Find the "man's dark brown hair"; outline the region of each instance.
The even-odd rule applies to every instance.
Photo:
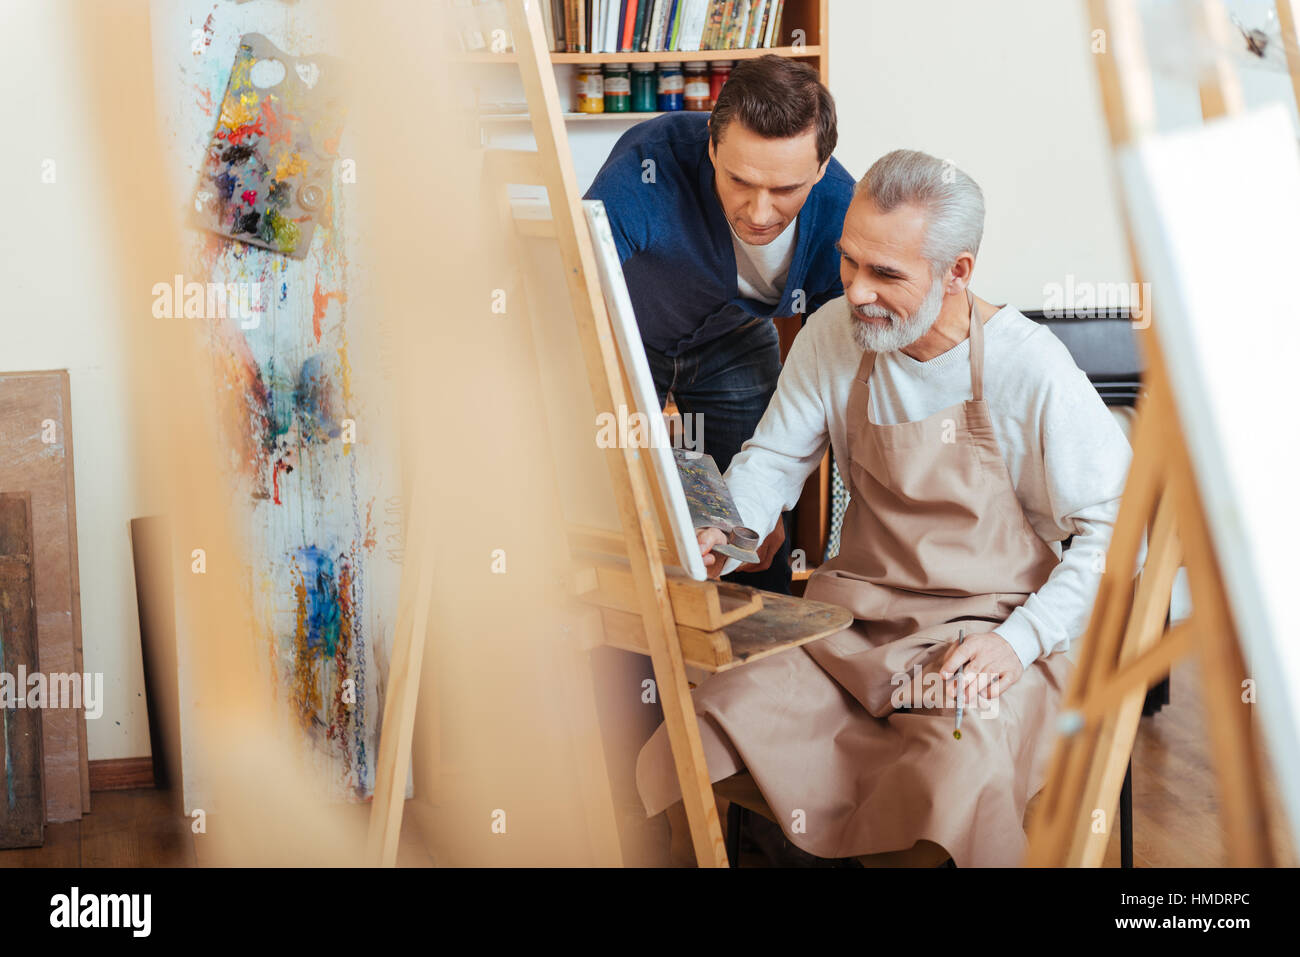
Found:
[[[829,90],[821,83],[815,70],[806,64],[785,57],[769,54],[757,58],[740,61],[732,70],[718,97],[710,118],[710,136],[716,150],[727,126],[733,119],[764,138],[791,138],[815,128],[819,167],[831,156],[837,141],[835,104]]]

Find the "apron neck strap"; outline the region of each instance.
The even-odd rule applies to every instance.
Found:
[[[967,294],[971,309],[970,314],[970,362],[972,397],[974,401],[981,401],[983,397],[983,362],[984,358],[983,341],[983,324],[980,320],[976,309],[974,296],[968,289]]]

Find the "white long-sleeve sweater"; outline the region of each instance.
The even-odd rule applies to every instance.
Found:
[[[1067,648],[1087,627],[1132,453],[1126,437],[1066,348],[1048,329],[1005,306],[985,323],[984,391],[994,430],[1021,506],[1036,533],[1061,555],[1060,542],[1073,534],[1073,542],[1041,588],[994,630],[1012,645],[1025,667],[1040,657]],[[849,396],[863,352],[853,339],[846,300],[841,297],[818,308],[795,339],[780,375],[776,392],[755,432],[730,463],[725,479],[746,525],[767,536],[782,511],[795,507],[805,481],[830,443],[847,489],[849,482],[846,418]],[[884,425],[922,419],[971,397],[968,338],[942,355],[921,363],[899,352],[878,355],[870,381],[873,422]],[[725,575],[740,564],[732,558],[722,567]]]

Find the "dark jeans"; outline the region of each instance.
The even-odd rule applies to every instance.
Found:
[[[670,391],[682,416],[699,415],[703,419],[692,437],[703,444],[696,449],[712,456],[723,473],[745,441],[751,438],[774,392],[781,367],[778,332],[772,319],[759,317],[731,333],[672,358],[647,347],[646,352],[661,407]],[[787,537],[767,570],[747,573],[733,572],[722,580],[790,595],[790,523],[785,515]]]

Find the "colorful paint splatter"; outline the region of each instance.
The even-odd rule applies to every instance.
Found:
[[[201,226],[222,235],[299,259],[306,257],[317,222],[330,218],[332,166],[336,156],[342,123],[339,66],[329,58],[299,59],[286,54],[260,34],[247,34],[241,39],[209,146],[196,201]],[[260,60],[280,64],[284,77],[260,88],[253,70]],[[205,112],[211,112],[211,96],[206,94]]]
[[[206,282],[261,284],[252,318],[214,320],[195,327],[207,335],[219,385],[214,407],[226,444],[233,501],[250,545],[248,587],[262,634],[264,660],[287,728],[296,728],[333,783],[331,797],[364,801],[372,791],[386,666],[400,577],[399,557],[381,547],[373,518],[377,499],[383,514],[400,501],[399,472],[386,412],[395,404],[380,369],[379,344],[364,323],[353,330],[349,322],[347,233],[332,164],[338,148],[337,126],[307,104],[295,59],[258,35],[233,29],[258,14],[241,10],[213,20],[212,56],[185,58],[184,117],[202,193],[208,190],[206,232],[195,232],[192,272]],[[252,63],[269,54],[289,65],[287,80],[268,91],[251,85]],[[324,202],[306,219],[298,195],[311,182],[323,187]],[[215,135],[203,109],[224,86]],[[329,58],[310,57],[321,70],[311,96],[326,88]],[[221,67],[218,51],[238,45],[233,70]]]

